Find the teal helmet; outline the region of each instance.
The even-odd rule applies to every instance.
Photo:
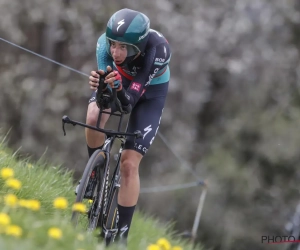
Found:
[[[112,15],[107,24],[106,33],[106,45],[107,51],[110,55],[110,43],[113,41],[122,43],[127,45],[127,57],[122,64],[130,62],[139,52],[143,53],[145,49],[149,34],[150,28],[150,21],[147,16],[140,12],[125,8],[118,11]]]

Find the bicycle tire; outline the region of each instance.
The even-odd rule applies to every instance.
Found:
[[[118,187],[112,187],[113,190],[112,191],[108,200],[107,209],[107,213],[105,223],[106,228],[109,229],[115,229],[118,221],[118,210],[117,212],[118,206]]]
[[[106,230],[112,230],[116,232],[117,232],[118,226],[119,215],[118,212],[118,194],[119,188],[115,185],[111,187],[109,196],[108,197],[107,205],[105,213],[105,218],[103,222],[103,224]],[[113,238],[117,235],[110,235],[110,237],[106,237],[105,239],[106,245],[107,247],[113,240]],[[104,234],[104,232],[101,233]]]
[[[95,151],[91,157],[90,158],[85,168],[80,184],[76,198],[75,203],[82,203],[84,198],[88,183],[93,170],[96,169],[97,177],[96,175],[97,184],[95,190],[97,190],[98,195],[100,192],[99,187],[101,190],[102,186],[101,183],[105,182],[104,181],[104,170],[103,166],[105,163],[105,158],[106,158],[105,154],[102,150],[98,149],[100,150]],[[82,213],[73,210],[71,220],[73,224],[75,227],[77,226],[79,221],[79,217]],[[95,199],[92,204],[91,206],[91,210],[89,212],[94,209],[97,204],[97,199]],[[90,220],[91,219],[87,218],[88,223],[90,224]],[[92,230],[95,228],[89,228],[89,226],[88,225],[88,229]]]

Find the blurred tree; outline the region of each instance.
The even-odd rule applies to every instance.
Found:
[[[192,166],[198,175],[208,179],[209,189],[200,225],[199,239],[213,249],[267,249],[261,242],[261,234],[283,234],[284,225],[299,200],[298,181],[300,174],[298,169],[300,136],[298,132],[300,117],[300,95],[299,32],[300,10],[299,1],[265,0],[258,1],[240,0],[224,0],[218,1],[204,0],[170,1],[166,0],[142,1],[127,0],[121,1],[62,1],[28,0],[21,4],[15,1],[0,0],[0,37],[8,40],[88,74],[91,70],[96,68],[95,49],[97,39],[104,30],[109,16],[118,9],[125,7],[136,9],[145,13],[151,18],[151,27],[160,30],[170,42],[173,54],[171,64],[172,78],[160,130],[169,142],[166,146],[158,136],[142,163],[141,172],[143,188],[194,181],[195,177],[183,167],[169,150],[167,145]],[[9,144],[14,149],[21,147],[22,154],[31,154],[36,160],[46,151],[45,160],[61,164],[80,174],[87,160],[87,155],[83,129],[68,127],[66,138],[62,136],[61,117],[66,114],[75,119],[84,121],[90,91],[87,85],[87,78],[0,41],[0,65],[1,81],[0,104],[1,109],[0,126],[4,133],[10,129]],[[191,230],[200,190],[192,187],[190,190],[150,194],[141,194],[140,208],[168,220],[176,220],[178,231]]]

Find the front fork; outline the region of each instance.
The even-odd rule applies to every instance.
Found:
[[[113,174],[114,178],[111,181],[110,188],[111,186],[111,193],[108,195],[110,196],[112,195],[115,189],[119,189],[120,187],[120,178],[121,180],[120,171],[120,162],[122,150],[124,146],[125,141],[122,141],[119,153],[114,156],[114,158],[117,162],[115,170]],[[105,223],[103,223],[102,227],[105,240],[107,247],[110,243],[114,242],[116,235],[117,237],[118,229],[116,228],[112,229],[108,229],[105,227]],[[105,208],[104,206],[104,213],[105,219],[107,219],[108,215],[107,207],[108,203],[107,201]],[[116,224],[118,224],[118,211],[117,214]]]

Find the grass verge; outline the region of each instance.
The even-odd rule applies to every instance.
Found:
[[[18,160],[14,154],[1,143],[0,146],[0,249],[11,250],[21,249],[26,250],[103,250],[104,246],[94,235],[79,231],[73,227],[70,221],[72,206],[75,199],[72,177],[72,173],[65,170],[59,167],[48,164],[38,163],[33,164],[26,160]],[[161,224],[158,220],[144,215],[137,211],[134,216],[129,238],[128,245],[128,250],[204,250],[199,246],[193,246],[180,238],[175,234],[170,225]],[[61,205],[61,210],[54,206],[54,200],[59,197],[63,197],[66,203]],[[109,248],[110,250],[125,249],[119,246],[115,245]]]

